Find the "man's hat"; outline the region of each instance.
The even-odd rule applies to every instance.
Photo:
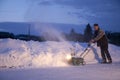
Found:
[[[98,24],[94,24],[94,26],[100,26]]]

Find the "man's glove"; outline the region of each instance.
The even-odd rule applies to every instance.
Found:
[[[95,40],[93,38],[92,41],[91,39],[89,43],[95,43]]]
[[[92,46],[91,45],[91,43],[88,43],[88,47]]]

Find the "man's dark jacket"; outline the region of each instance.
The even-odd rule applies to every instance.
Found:
[[[108,40],[106,36],[104,31],[100,29],[98,31],[97,29],[94,33],[94,41],[97,42],[97,46],[104,48],[108,48]]]

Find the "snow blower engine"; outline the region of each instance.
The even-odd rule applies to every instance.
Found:
[[[84,59],[84,58],[88,53],[91,49],[90,48],[91,44],[88,44],[87,48],[79,55],[81,56],[76,56],[76,53],[74,51],[74,55],[72,52],[71,57],[72,55],[71,62],[72,64],[77,66],[80,65],[85,65],[86,63]]]

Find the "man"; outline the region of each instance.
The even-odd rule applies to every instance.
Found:
[[[102,61],[101,63],[110,63],[108,64],[112,63],[112,59],[109,53],[108,48],[108,41],[104,31],[100,29],[98,24],[94,24],[94,38],[89,42],[93,42],[91,43],[97,42],[97,46],[100,47],[101,51]]]

